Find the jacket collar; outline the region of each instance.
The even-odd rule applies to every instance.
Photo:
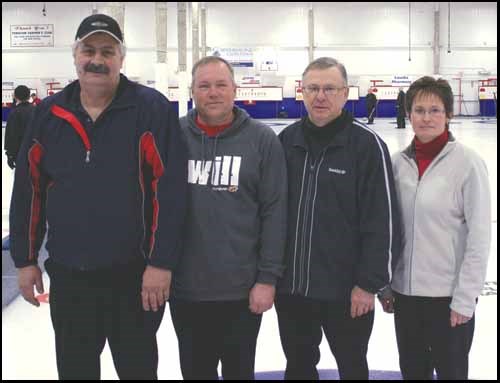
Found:
[[[352,121],[352,117],[349,112],[344,109],[341,114],[338,118],[342,120],[343,125],[339,130],[335,136],[334,140],[328,144],[326,148],[335,147],[343,147],[347,145],[349,138],[351,130],[349,128]],[[309,117],[307,116],[300,120],[294,132],[292,141],[294,146],[300,147],[307,151],[309,147],[308,146],[303,130],[303,125],[307,123],[306,119]]]
[[[135,105],[137,101],[135,97],[135,88],[134,83],[129,80],[125,75],[120,74],[120,81],[115,95],[108,109],[116,109],[127,108]],[[55,103],[65,109],[73,111],[83,110],[83,107],[81,103],[80,96],[81,86],[80,88],[79,80],[75,80],[65,88],[57,99]]]

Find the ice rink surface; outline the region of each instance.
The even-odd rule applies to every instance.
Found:
[[[497,119],[455,118],[449,128],[458,140],[477,151],[484,159],[488,167],[492,196],[492,239],[485,294],[480,297],[476,312],[476,329],[470,357],[469,379],[497,379]],[[54,338],[49,312],[49,305],[44,303],[38,309],[30,305],[19,297],[2,310],[2,380],[13,379],[43,380],[48,379],[57,379]],[[383,313],[377,301],[375,321],[368,352],[368,361],[370,370],[399,371],[397,348],[393,320],[393,316]],[[256,359],[256,372],[273,371],[282,371],[285,367],[285,359],[280,345],[276,314],[273,308],[264,315],[258,341]],[[158,373],[159,379],[182,379],[178,358],[177,341],[168,310],[158,333],[159,355],[160,360]],[[394,119],[376,119],[372,128],[387,144],[391,154],[406,147],[414,135],[408,121],[406,130],[397,130]],[[5,155],[2,155],[2,238],[8,234],[8,214],[12,184],[13,172],[7,167]],[[108,346],[106,346],[101,358],[102,379],[117,379]],[[336,364],[324,337],[321,346],[321,359],[318,366],[321,369],[336,369]],[[278,133],[294,120],[262,120]],[[44,273],[44,290],[49,291],[49,281]],[[2,128],[2,148],[5,130]]]

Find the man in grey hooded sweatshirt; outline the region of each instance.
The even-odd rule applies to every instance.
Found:
[[[283,272],[286,229],[287,191],[286,165],[282,147],[275,133],[265,125],[253,119],[243,110],[235,106],[236,87],[233,70],[229,63],[220,57],[209,56],[202,59],[194,65],[192,72],[192,93],[196,107],[179,121],[188,145],[188,211],[183,252],[173,277],[173,287],[170,309],[179,344],[181,368],[184,379],[218,379],[217,367],[220,360],[224,379],[246,380],[254,379],[254,365],[257,338],[263,313],[273,306],[276,282]]]

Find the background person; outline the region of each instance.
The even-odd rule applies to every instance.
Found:
[[[34,109],[32,104],[29,103],[29,88],[23,85],[20,85],[14,89],[14,103],[8,117],[6,126],[4,147],[8,165],[12,169],[14,169],[16,165],[16,160],[27,127],[32,118]]]
[[[31,103],[35,106],[39,105],[42,101],[36,94],[37,93],[32,93],[31,95],[31,99],[32,99]]]
[[[377,98],[372,88],[368,88],[368,93],[366,97],[366,101],[367,113],[368,120],[367,124],[373,124],[374,118],[375,118],[377,102]]]
[[[405,93],[402,87],[401,88],[400,86],[396,104],[397,112],[397,128],[400,129],[405,129],[406,107],[405,98]]]

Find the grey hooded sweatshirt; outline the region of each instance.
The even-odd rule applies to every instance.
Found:
[[[264,124],[252,119],[244,110],[234,107],[235,118],[231,126],[214,137],[208,137],[196,124],[196,109],[191,110],[186,117],[181,118],[180,123],[188,145],[188,210],[183,251],[173,277],[173,298],[194,301],[228,301],[248,298],[250,290],[256,282],[275,285],[284,270],[284,251],[286,231],[287,191],[286,164],[282,147],[275,133]]]

